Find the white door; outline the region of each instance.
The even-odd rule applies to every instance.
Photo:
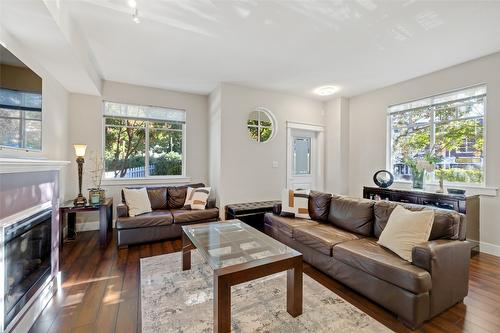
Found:
[[[322,132],[316,127],[312,130],[301,128],[288,127],[287,162],[287,188],[294,189],[323,190],[323,185],[322,164],[323,158]]]

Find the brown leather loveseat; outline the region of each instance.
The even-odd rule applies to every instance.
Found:
[[[274,212],[265,214],[265,232],[278,240],[303,253],[304,261],[369,298],[397,315],[400,320],[409,327],[414,328],[457,303],[462,301],[468,292],[470,245],[465,239],[465,216],[453,211],[435,209],[435,218],[429,241],[414,247],[412,253],[412,264],[377,244],[377,240],[385,226],[392,211],[398,203],[383,201],[377,201],[339,196],[333,196],[319,192],[311,192],[309,203],[310,220],[300,219],[280,216],[281,206],[276,206]],[[402,204],[406,208],[411,210],[434,209],[425,206]]]
[[[171,238],[176,238],[181,236],[181,225],[218,221],[219,215],[219,211],[215,204],[215,200],[209,199],[205,210],[197,210],[183,209],[188,187],[204,187],[203,183],[180,186],[172,186],[168,187],[164,186],[146,187],[151,204],[152,212],[130,217],[128,213],[128,210],[122,190],[122,204],[117,206],[117,218],[116,222],[117,236],[117,245],[121,246],[161,240]]]

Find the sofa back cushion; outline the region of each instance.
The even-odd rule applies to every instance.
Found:
[[[374,203],[372,200],[333,195],[331,200],[328,221],[337,227],[365,236],[371,236],[373,228],[373,207]]]
[[[313,220],[323,222],[327,222],[329,213],[331,199],[332,195],[328,193],[319,192],[315,191],[310,191],[309,196],[308,207],[310,218]]]
[[[154,210],[163,210],[167,209],[167,187],[148,187],[147,190],[148,194],[151,204],[151,208]]]
[[[400,205],[409,210],[416,211],[420,211],[426,209],[433,209],[435,212],[434,217],[434,221],[429,240],[434,240],[442,238],[455,240],[459,239],[461,240],[465,239],[464,216],[454,211],[429,207],[420,205],[410,204],[403,204],[385,201],[377,201],[374,206],[375,223],[374,224],[374,234],[376,238],[379,238],[382,231],[383,231],[392,212],[397,205]]]
[[[173,186],[167,188],[167,203],[168,209],[179,209],[183,208],[186,199],[187,191],[188,187],[196,188],[201,187],[205,187],[204,183],[199,183],[195,184],[192,184],[180,186]]]

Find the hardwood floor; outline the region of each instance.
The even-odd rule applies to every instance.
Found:
[[[99,235],[97,231],[79,233],[77,241],[65,244],[62,256],[61,270],[62,280],[61,287],[29,332],[121,332],[140,332],[139,301],[139,258],[153,256],[181,250],[181,239],[128,247],[117,251],[114,238],[105,249],[99,249]],[[417,332],[500,332],[500,258],[484,254],[471,258],[470,285],[469,294],[463,304],[459,304],[425,324]],[[396,332],[411,332],[391,314],[348,288],[336,282],[310,266],[304,265],[304,272],[321,283],[352,304]]]

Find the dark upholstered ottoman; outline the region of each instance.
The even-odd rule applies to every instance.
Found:
[[[225,206],[225,220],[234,219],[238,219],[251,226],[261,231],[264,231],[264,217],[265,213],[273,211],[273,206],[282,202],[278,200],[279,201],[266,201],[245,203],[235,204],[230,204]]]

